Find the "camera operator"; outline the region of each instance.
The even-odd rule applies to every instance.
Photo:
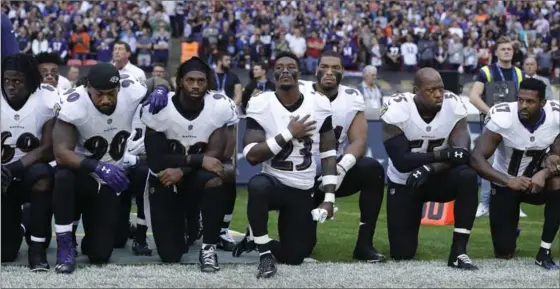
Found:
[[[495,54],[499,60],[496,63],[485,66],[481,68],[477,76],[474,84],[470,93],[470,101],[480,112],[482,116],[488,115],[489,108],[499,102],[512,101],[507,99],[514,93],[513,98],[516,98],[520,83],[525,77],[522,70],[512,65],[513,51],[513,43],[509,37],[501,37],[496,41],[495,48]],[[490,184],[486,179],[481,179],[481,200],[478,206],[476,216],[478,217],[483,216],[489,213],[490,191]],[[488,103],[483,100],[486,90],[492,88],[494,90],[492,100],[487,99]],[[515,91],[510,91],[508,84],[512,82],[515,84]],[[520,209],[520,218],[526,216]],[[491,84],[496,86],[491,87]]]

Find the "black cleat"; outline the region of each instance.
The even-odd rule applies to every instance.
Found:
[[[35,242],[31,241],[31,244],[28,249],[28,257],[29,267],[32,272],[42,272],[50,270],[50,266],[47,259],[46,254],[46,249],[44,243]]]
[[[478,267],[474,265],[468,255],[463,253],[463,254],[456,255],[452,253],[451,253],[449,258],[448,261],[448,266],[451,267],[459,269],[471,271],[478,270]]]
[[[231,236],[229,233],[229,229],[228,231],[222,232],[218,240],[217,247],[219,249],[230,252],[233,251],[236,245],[235,241]]]
[[[260,256],[260,262],[258,268],[257,279],[263,278],[267,279],[273,277],[277,272],[276,260],[272,254],[271,253],[267,253]]]
[[[239,243],[235,244],[235,246],[232,251],[232,256],[235,257],[239,257],[244,253],[249,253],[255,250],[256,250],[256,245],[253,240],[249,240],[250,236],[249,232],[248,230],[245,236]]]
[[[132,244],[132,250],[135,256],[151,256],[152,254],[152,250],[148,245],[145,239],[144,240],[143,242],[141,241],[134,240]]]
[[[357,260],[364,261],[368,263],[379,263],[386,262],[386,257],[382,254],[377,251],[373,246],[356,246],[353,253],[353,258]]]
[[[66,232],[64,233],[57,233],[57,258],[56,265],[55,269],[56,273],[63,274],[70,274],[74,272],[76,268],[76,256],[74,255],[74,251],[72,247],[72,232]],[[82,242],[82,249],[83,247],[83,240]]]
[[[559,266],[555,264],[549,250],[541,248],[538,255],[537,256],[535,262],[535,264],[547,270],[552,270],[550,271],[559,270],[560,268]]]
[[[220,269],[215,245],[206,245],[205,247],[200,250],[199,257],[200,266],[201,272],[209,273],[213,273],[219,271]]]

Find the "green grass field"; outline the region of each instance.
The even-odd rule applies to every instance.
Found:
[[[358,194],[349,197],[337,199],[336,204],[339,209],[334,220],[319,224],[318,235],[318,242],[312,257],[320,261],[348,262],[352,260],[352,253],[356,238],[359,221]],[[426,260],[447,259],[451,242],[453,226],[428,226],[422,225],[420,231],[417,259]],[[522,208],[529,217],[520,219],[521,234],[518,243],[517,257],[534,257],[540,245],[540,239],[543,221],[543,206],[537,206],[522,204]],[[491,240],[488,215],[476,219],[469,243],[468,251],[469,255],[473,260],[480,259],[490,259],[494,257]],[[246,213],[247,191],[243,186],[238,188],[237,200],[231,228],[240,232],[245,232],[247,221]],[[384,202],[378,219],[376,231],[374,238],[374,244],[379,251],[387,256],[389,255],[389,248],[386,221],[386,207]],[[277,236],[276,226],[277,218],[277,212],[271,212],[269,219],[269,231],[271,236]],[[556,249],[554,255],[558,256],[560,250]],[[555,248],[559,247],[559,242],[555,242]]]

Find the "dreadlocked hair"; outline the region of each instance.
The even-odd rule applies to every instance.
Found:
[[[63,66],[63,62],[60,56],[56,53],[54,53],[42,52],[35,56],[38,62],[38,64],[42,64],[49,63],[55,64],[59,66]]]
[[[209,91],[216,90],[217,88],[217,81],[213,72],[214,72],[210,66],[204,61],[202,59],[198,58],[204,65],[206,69],[205,68],[206,72],[207,84],[208,84],[206,93]],[[186,60],[182,64],[178,66],[176,73],[175,88],[176,92],[179,93],[182,87],[181,85],[182,79],[186,74],[187,72],[185,68],[188,64],[190,60]]]
[[[20,72],[24,74],[26,78],[27,87],[32,95],[39,87],[41,83],[41,75],[39,71],[39,65],[36,59],[32,56],[27,54],[21,53],[11,55],[7,56],[2,60],[1,65],[1,76],[3,82],[5,72],[9,70]]]

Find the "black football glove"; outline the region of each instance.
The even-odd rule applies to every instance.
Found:
[[[460,165],[469,163],[470,155],[469,151],[463,148],[454,148],[450,147],[439,151],[441,160],[442,162],[446,162],[446,161],[450,162],[455,165]]]
[[[428,179],[430,175],[434,174],[434,168],[430,165],[424,165],[412,171],[406,181],[407,186],[415,190],[422,186]]]
[[[8,188],[10,184],[13,179],[12,173],[10,171],[6,166],[2,165],[1,168],[1,193],[4,194],[6,193]]]

